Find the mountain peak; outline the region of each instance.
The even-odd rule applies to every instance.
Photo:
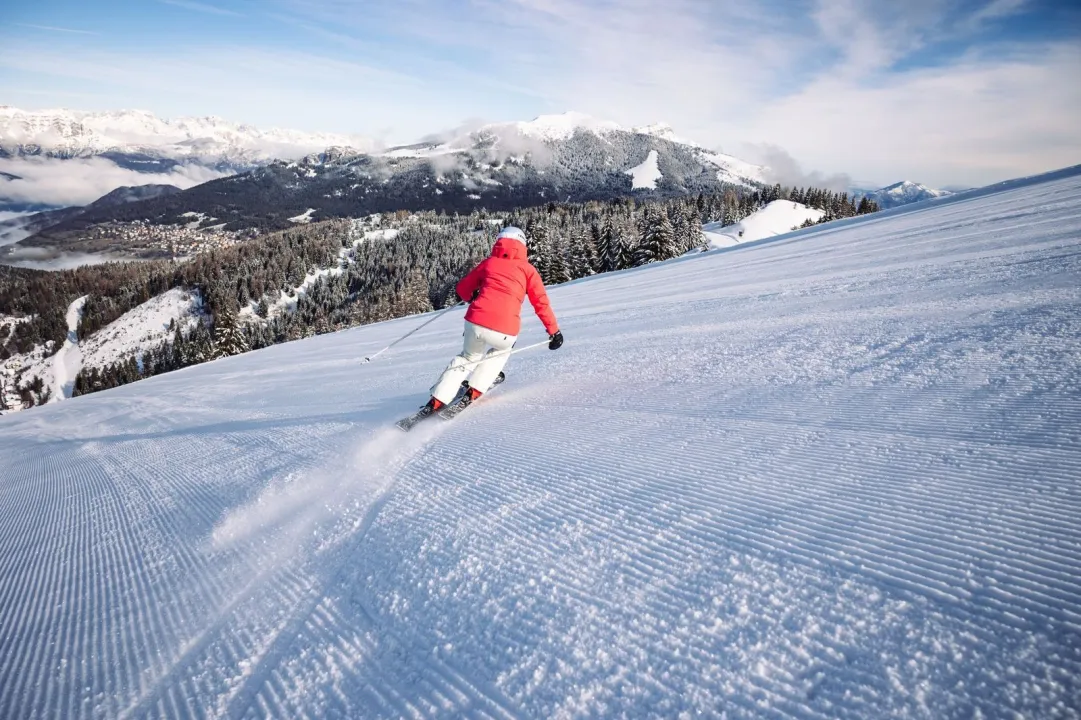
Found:
[[[903,180],[881,188],[881,191],[889,191],[897,189],[912,188],[919,188],[928,189],[924,185],[907,180]]]
[[[866,194],[868,198],[875,201],[883,209],[941,197],[952,194],[948,191],[930,188],[922,184],[907,180],[903,180]]]
[[[614,131],[620,131],[625,128],[614,122],[598,119],[592,116],[576,111],[569,111],[559,114],[553,114],[541,115],[530,121],[520,121],[512,124],[522,135],[539,138],[543,140],[563,140],[572,136],[580,129],[599,134]]]

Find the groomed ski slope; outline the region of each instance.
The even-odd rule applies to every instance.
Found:
[[[451,423],[432,421],[406,436],[389,426],[424,400],[427,386],[458,347],[461,315],[451,313],[367,365],[359,361],[420,322],[412,318],[277,346],[0,420],[0,717],[466,717],[989,718],[1081,717],[1081,173],[1074,169],[1001,190],[916,206],[552,289],[567,345],[515,355],[502,388]],[[533,318],[523,330],[523,345],[543,336]]]

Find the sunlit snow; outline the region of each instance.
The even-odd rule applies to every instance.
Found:
[[[413,317],[279,345],[0,419],[0,717],[672,717],[781,718],[1076,717],[1081,682],[1081,171],[1073,169],[1044,178],[812,228],[800,232],[554,287],[550,297],[567,340],[560,351],[529,350],[510,360],[507,381],[451,423],[429,420],[407,436],[391,424],[426,400],[427,388],[460,345],[462,310],[454,310],[366,365],[361,360],[425,320]],[[521,348],[546,336],[531,316],[522,327]]]
[[[131,356],[141,361],[142,354],[161,345],[164,341],[171,340],[177,326],[188,332],[204,318],[203,303],[199,294],[179,288],[174,288],[141,304],[105,327],[81,341],[83,361],[85,366],[102,368]]]
[[[790,200],[775,200],[737,223],[725,225],[721,222],[710,223],[703,226],[703,232],[711,248],[720,248],[788,233],[802,225],[807,220],[817,221],[823,217],[823,211]]]
[[[304,213],[288,218],[289,222],[300,223],[311,223],[313,213],[317,212],[318,208],[308,208]]]
[[[656,150],[650,150],[645,160],[637,166],[633,167],[626,171],[632,178],[632,189],[656,189],[657,181],[663,177],[658,165],[658,154]]]

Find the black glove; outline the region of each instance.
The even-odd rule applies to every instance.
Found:
[[[559,349],[562,345],[564,340],[562,332],[557,330],[554,334],[550,335],[550,341],[548,346],[550,350],[554,350]]]
[[[469,301],[470,303],[476,300],[480,294],[481,290],[478,287],[472,294],[472,295]]]

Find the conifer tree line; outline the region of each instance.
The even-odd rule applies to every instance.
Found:
[[[10,328],[0,359],[51,339],[58,350],[66,334],[65,310],[73,299],[88,295],[78,333],[84,338],[156,295],[178,286],[200,294],[207,315],[191,327],[178,326],[162,345],[104,368],[86,368],[75,380],[75,394],[86,394],[205,361],[339,329],[428,311],[455,303],[454,284],[489,252],[499,227],[510,224],[523,228],[529,237],[529,258],[548,285],[666,260],[703,246],[702,223],[734,224],[774,200],[792,200],[823,210],[829,220],[874,211],[878,208],[866,199],[857,203],[844,194],[816,188],[786,188],[776,185],[757,189],[741,188],[669,200],[643,201],[628,198],[582,203],[556,203],[504,213],[475,212],[465,216],[428,212],[389,213],[362,221],[332,220],[275,232],[231,247],[209,251],[186,262],[165,261],[113,263],[54,273],[0,268],[0,313],[34,318]],[[322,270],[299,294],[293,290]]]

